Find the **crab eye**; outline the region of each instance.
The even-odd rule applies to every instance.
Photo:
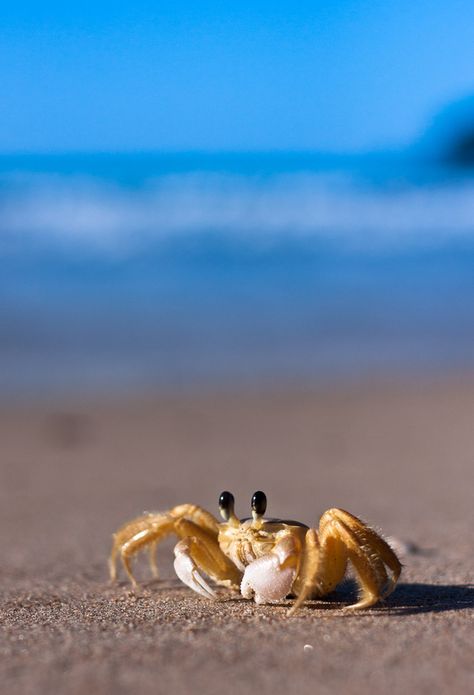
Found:
[[[233,515],[235,502],[234,497],[231,492],[225,491],[220,494],[219,500],[219,507],[221,516],[223,517],[225,521],[229,521],[230,517]]]
[[[258,516],[262,516],[265,514],[267,503],[266,495],[261,491],[256,491],[252,497],[251,503],[251,507],[253,511]]]

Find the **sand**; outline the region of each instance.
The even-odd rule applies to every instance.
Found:
[[[474,689],[474,589],[473,584],[474,378],[468,376],[432,383],[421,381],[302,389],[87,400],[72,399],[26,406],[4,404],[0,409],[1,473],[1,641],[0,682],[4,693],[215,693],[468,693]],[[399,587],[386,603],[353,616],[337,611],[355,596],[351,578],[324,603],[312,602],[289,620],[285,605],[260,607],[229,595],[215,604],[198,598],[172,577],[172,543],[166,542],[158,553],[163,581],[151,581],[144,561],[139,561],[137,571],[143,579],[142,591],[134,593],[123,579],[116,587],[107,583],[106,561],[112,532],[124,521],[145,510],[163,509],[190,500],[216,512],[217,495],[225,488],[234,491],[239,515],[248,516],[250,495],[258,488],[267,491],[270,515],[295,517],[313,526],[323,511],[332,506],[345,507],[393,537],[405,566]]]

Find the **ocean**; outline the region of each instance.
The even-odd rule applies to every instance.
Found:
[[[3,155],[0,159],[0,397],[120,391],[258,385],[316,384],[329,381],[471,369],[474,365],[474,177],[471,173],[401,155],[333,156],[300,153],[186,154]]]

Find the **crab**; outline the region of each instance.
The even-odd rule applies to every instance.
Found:
[[[214,516],[201,507],[191,504],[178,505],[163,513],[147,513],[128,522],[114,534],[109,566],[111,581],[117,578],[116,560],[119,553],[125,571],[134,587],[138,585],[131,569],[131,559],[140,550],[148,548],[150,565],[154,577],[158,576],[155,551],[158,543],[169,534],[175,534],[179,539],[174,549],[174,569],[182,582],[206,599],[216,599],[220,596],[210,582],[239,591],[244,598],[253,599],[258,604],[277,603],[288,597],[295,598],[288,614],[292,614],[308,599],[320,598],[333,591],[345,576],[348,560],[352,564],[360,590],[360,600],[342,610],[355,610],[367,608],[384,599],[394,590],[402,568],[396,554],[385,540],[359,518],[340,508],[331,508],[321,516],[318,530],[296,521],[264,518],[267,502],[264,492],[256,491],[251,500],[252,517],[239,520],[234,511],[234,496],[226,491],[219,496],[219,507],[223,522],[219,523]]]

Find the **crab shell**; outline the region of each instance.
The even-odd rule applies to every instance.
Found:
[[[218,539],[219,547],[243,574],[240,590],[245,599],[254,596],[256,603],[271,603],[281,600],[282,596],[299,592],[299,574],[306,533],[309,527],[294,520],[262,519],[255,520],[251,518],[242,520],[238,526],[234,523],[228,522],[220,524]]]
[[[120,555],[124,569],[133,585],[138,586],[130,565],[133,555],[148,547],[150,566],[154,576],[158,576],[155,554],[158,543],[172,533],[179,539],[174,549],[176,574],[186,585],[205,598],[216,599],[218,595],[207,578],[221,586],[239,590],[244,598],[254,598],[256,603],[274,603],[292,595],[297,597],[288,614],[293,614],[307,599],[323,597],[332,592],[345,576],[348,562],[352,564],[360,590],[359,600],[343,610],[357,610],[370,607],[390,594],[396,586],[402,567],[394,551],[380,535],[359,518],[340,508],[331,508],[322,514],[318,528],[310,528],[297,521],[264,518],[267,497],[260,490],[251,498],[252,518],[239,520],[234,511],[234,499],[230,492],[223,492],[219,499],[220,512],[225,522],[219,523],[215,517],[203,508],[192,504],[180,504],[163,513],[149,513],[128,522],[115,533],[109,563],[111,581],[117,579],[116,558]]]

